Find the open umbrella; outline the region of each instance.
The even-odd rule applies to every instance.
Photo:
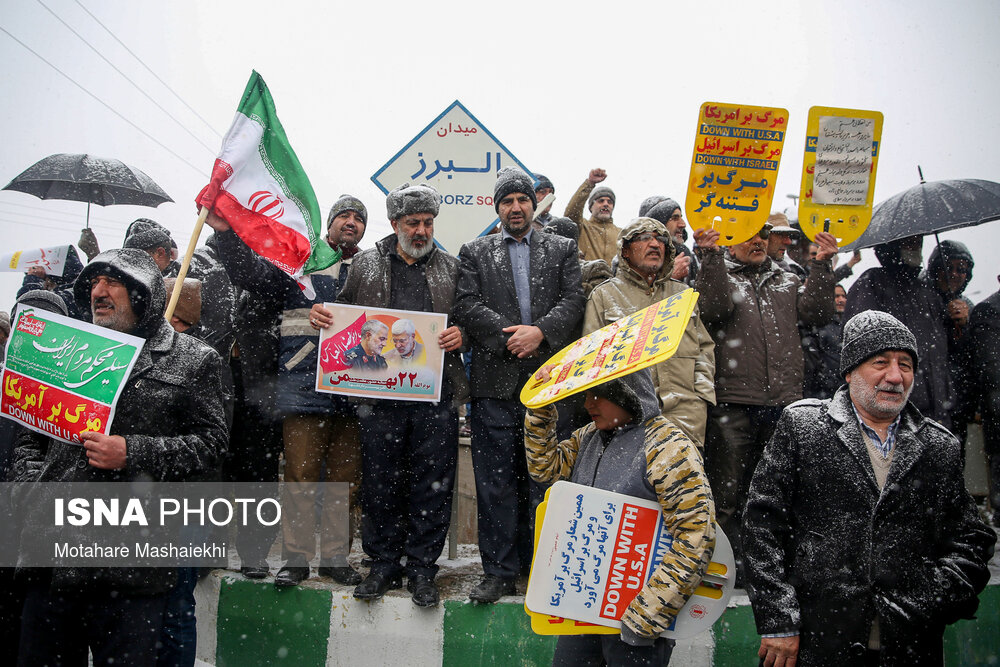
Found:
[[[3,188],[27,193],[43,199],[56,199],[82,201],[87,202],[87,227],[91,203],[103,206],[123,204],[155,207],[162,203],[173,201],[150,177],[140,170],[125,164],[119,160],[92,156],[87,154],[55,154],[41,160],[23,172]]]
[[[875,207],[870,224],[862,236],[855,242],[845,247],[845,251],[867,248],[911,236],[932,234],[1000,219],[1000,183],[975,179],[968,179],[925,182],[921,178],[921,183],[884,201]]]

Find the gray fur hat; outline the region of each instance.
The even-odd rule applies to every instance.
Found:
[[[172,239],[169,230],[160,224],[150,219],[140,218],[131,223],[127,231],[123,247],[144,250],[161,247],[170,250],[172,243]]]
[[[588,204],[588,211],[592,209],[595,200],[601,197],[609,197],[614,204],[616,201],[615,193],[608,187],[604,186],[600,186],[595,188],[588,199],[587,206]]]
[[[918,363],[917,343],[914,335],[909,328],[893,316],[885,312],[874,310],[867,310],[855,315],[844,325],[842,343],[840,374],[844,376],[865,361],[886,350],[900,350],[908,352],[912,357],[915,371]]]
[[[357,198],[351,195],[345,194],[340,196],[331,208],[327,217],[327,223],[328,227],[337,216],[347,211],[354,211],[360,216],[363,224],[367,225],[368,214],[365,205]]]
[[[498,213],[500,200],[514,192],[522,193],[530,197],[533,204],[533,209],[537,207],[537,201],[533,179],[527,173],[515,166],[508,166],[497,172],[497,179],[494,189],[494,201],[495,209]]]
[[[411,185],[408,183],[404,183],[390,192],[387,196],[386,203],[388,220],[394,221],[404,216],[419,213],[430,213],[437,217],[440,207],[441,197],[435,188],[426,184]]]

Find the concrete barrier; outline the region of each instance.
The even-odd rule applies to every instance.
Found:
[[[380,600],[369,603],[353,599],[350,588],[314,579],[294,589],[276,590],[272,580],[250,581],[231,571],[215,571],[200,582],[196,592],[200,665],[219,667],[249,667],[269,665],[379,667],[389,664],[413,666],[550,665],[556,639],[532,634],[521,597],[509,596],[494,605],[474,605],[462,599],[445,599],[439,607],[429,609],[415,608],[405,590],[391,591]],[[722,667],[755,664],[759,642],[747,596],[734,596],[727,611],[710,631],[678,643],[670,663],[672,667]],[[945,664],[951,667],[1000,664],[1000,582],[995,582],[982,593],[978,619],[949,626],[945,638]]]

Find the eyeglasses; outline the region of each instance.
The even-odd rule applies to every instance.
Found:
[[[669,242],[668,237],[647,232],[638,235],[629,239],[629,243],[638,242],[643,242],[656,241],[665,245]]]
[[[767,240],[771,234],[771,228],[765,226],[759,230],[757,234],[762,240]]]

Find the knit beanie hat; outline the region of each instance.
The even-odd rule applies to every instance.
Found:
[[[404,184],[392,190],[387,196],[386,203],[388,220],[393,221],[405,216],[420,213],[429,213],[437,217],[440,207],[441,197],[435,188],[426,184],[411,185],[405,182]]]
[[[36,289],[27,291],[17,298],[16,303],[42,310],[68,316],[68,310],[64,300],[54,292],[42,289]]]
[[[547,177],[539,173],[535,173],[535,178],[538,180],[534,187],[535,191],[546,188],[551,189],[554,194],[555,190],[554,185],[551,180]]]
[[[123,247],[144,250],[152,248],[161,248],[170,249],[172,240],[169,230],[155,221],[145,218],[139,218],[129,225]]]
[[[593,387],[589,390],[597,397],[606,399],[624,409],[637,419],[642,416],[642,407],[640,399],[634,389],[620,379],[616,378]]]
[[[534,208],[537,208],[537,201],[533,180],[526,172],[515,166],[508,166],[500,170],[497,174],[497,179],[494,189],[494,201],[495,209],[498,213],[500,200],[512,193],[522,193],[530,197]]]
[[[640,206],[639,216],[651,218],[660,222],[664,225],[667,225],[675,210],[679,209],[680,205],[673,199],[663,196],[655,196],[647,198]]]
[[[900,350],[908,352],[912,357],[915,371],[918,361],[917,344],[914,334],[900,321],[888,313],[875,310],[867,310],[853,316],[845,325],[843,331],[840,371],[842,377],[870,358],[886,350]]]
[[[327,219],[327,228],[337,216],[347,211],[355,211],[360,217],[363,224],[367,225],[367,210],[364,204],[358,199],[352,195],[344,194],[339,197],[330,210]]]
[[[615,193],[608,187],[604,186],[596,187],[588,199],[588,210],[591,210],[596,199],[603,197],[609,197],[614,204],[616,202]]]

